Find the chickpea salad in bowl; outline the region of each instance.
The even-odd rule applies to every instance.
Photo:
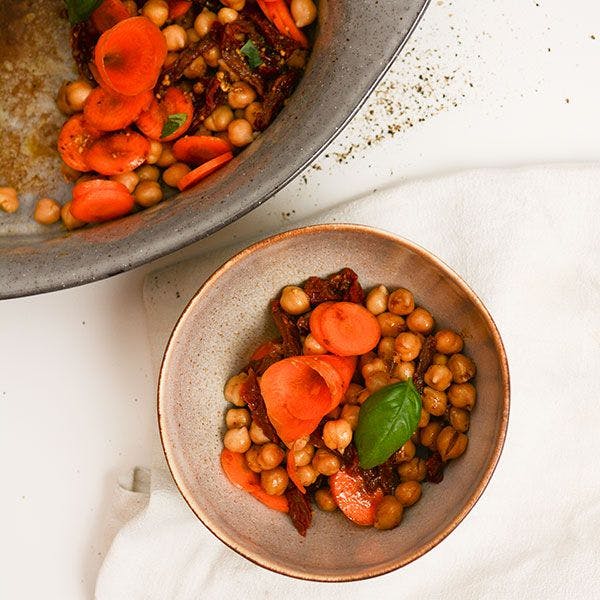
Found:
[[[403,512],[418,502],[429,484],[441,484],[448,463],[466,453],[471,413],[476,404],[475,364],[463,351],[463,336],[450,329],[436,329],[434,316],[423,306],[416,306],[412,292],[404,287],[391,290],[379,284],[365,294],[354,271],[346,268],[326,278],[309,277],[302,286],[288,285],[268,306],[280,337],[263,342],[250,356],[246,367],[227,381],[223,394],[232,407],[226,411],[221,467],[232,484],[244,490],[270,508],[288,514],[300,535],[305,536],[312,520],[313,504],[326,513],[338,511],[353,524],[390,530],[401,524]]]
[[[57,106],[68,118],[58,136],[58,150],[63,162],[61,170],[66,180],[74,183],[71,200],[62,205],[50,197],[38,199],[33,216],[38,223],[48,225],[61,221],[68,230],[125,216],[135,210],[153,206],[172,195],[192,187],[224,165],[265,130],[280,111],[302,77],[311,46],[312,26],[318,14],[313,0],[90,0],[65,0],[71,27],[71,48],[80,76],[76,81],[65,82],[58,92]],[[19,209],[18,189],[0,186],[0,208],[11,214]]]

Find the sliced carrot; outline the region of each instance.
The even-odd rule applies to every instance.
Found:
[[[94,10],[91,16],[92,25],[101,33],[109,29],[121,21],[130,17],[131,15],[121,0],[104,0],[97,9]]]
[[[261,344],[253,353],[250,358],[251,361],[257,361],[267,356],[276,349],[277,345],[276,340],[270,340]]]
[[[381,329],[375,316],[361,305],[349,302],[334,302],[315,316],[313,311],[310,320],[311,333],[320,344],[330,352],[339,356],[353,356],[365,354],[376,346],[381,336]]]
[[[165,93],[158,103],[154,98],[148,109],[142,112],[136,122],[137,127],[148,137],[153,140],[159,140],[163,142],[174,140],[184,134],[189,128],[192,122],[194,109],[191,98],[180,89],[171,87]],[[169,135],[162,137],[162,135],[165,124],[171,115],[180,115],[185,114],[185,119],[179,128]]]
[[[294,457],[294,454],[292,450],[289,450],[287,454],[286,465],[287,471],[290,479],[302,494],[306,493],[306,490],[299,477],[297,473]]]
[[[179,180],[178,187],[181,192],[193,186],[197,183],[223,166],[233,158],[233,154],[228,152],[207,162],[193,170]]]
[[[168,0],[169,10],[169,19],[172,20],[177,19],[185,15],[190,8],[192,4],[191,0]]]
[[[322,376],[328,385],[331,395],[331,402],[329,410],[332,410],[341,403],[351,381],[355,371],[358,357],[352,356],[345,357],[332,355],[320,355],[316,356],[297,357],[301,360],[304,360]],[[333,371],[335,375],[330,374]]]
[[[88,222],[100,222],[117,218],[129,213],[133,207],[134,199],[132,195],[124,185],[118,182],[110,180],[97,179],[82,182],[75,185],[73,189],[70,210],[72,215],[81,221]]]
[[[118,23],[101,35],[96,45],[94,55],[94,63],[103,81],[117,93],[128,96],[134,96],[154,87],[157,81],[167,53],[167,49],[165,37],[157,26],[145,17],[129,17]]]
[[[139,134],[129,131],[121,133],[108,134],[95,141],[83,154],[83,159],[88,165],[90,169],[102,174],[110,176],[134,170],[145,161],[149,151],[150,145],[149,141]]]
[[[181,138],[173,145],[172,151],[177,160],[191,165],[196,166],[231,151],[231,145],[226,141],[220,138],[203,135],[194,135]]]
[[[369,526],[374,523],[376,510],[384,494],[379,488],[374,492],[370,493],[365,488],[364,481],[359,474],[349,473],[343,466],[337,473],[329,477],[330,488],[338,506],[347,518],[359,525],[364,526]]]
[[[267,494],[261,486],[259,475],[250,470],[243,454],[233,452],[224,448],[221,453],[220,459],[223,470],[230,481],[237,487],[248,492],[257,499],[268,507],[281,512],[288,512],[289,508],[286,496],[274,496]]]
[[[322,339],[322,334],[320,331],[320,321],[322,313],[334,302],[323,302],[315,307],[310,314],[309,321],[309,327],[313,336],[317,339]]]
[[[281,34],[293,39],[299,43],[304,48],[308,48],[309,44],[308,40],[302,31],[296,25],[290,13],[288,6],[284,0],[257,0],[258,4],[265,15],[275,26]]]
[[[82,114],[78,114],[68,119],[63,126],[58,138],[58,149],[62,159],[68,166],[78,171],[87,171],[91,169],[84,158],[85,151],[101,136],[101,132],[87,124]]]
[[[87,123],[102,131],[115,131],[129,126],[140,114],[143,110],[147,109],[154,98],[150,90],[134,96],[123,96],[98,87],[91,92],[84,105],[83,113]]]

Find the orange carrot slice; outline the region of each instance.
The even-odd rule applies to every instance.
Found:
[[[177,160],[188,164],[196,166],[231,151],[231,147],[228,142],[220,138],[202,135],[195,135],[193,136],[186,136],[178,140],[173,146],[172,151]]]
[[[318,305],[314,308],[310,314],[309,321],[309,327],[315,339],[322,339],[322,334],[320,331],[320,321],[322,314],[333,302],[325,302]]]
[[[307,359],[307,363],[320,373],[325,380],[329,388],[331,395],[331,402],[329,410],[332,410],[341,403],[352,379],[357,363],[357,357],[353,356],[346,357],[331,355],[320,355],[316,356],[299,357],[300,360]],[[332,368],[336,376],[330,375]]]
[[[229,152],[207,162],[191,171],[181,179],[178,184],[178,188],[183,191],[193,186],[197,183],[223,166],[233,158],[233,154]]]
[[[365,488],[363,479],[360,475],[348,473],[343,466],[337,473],[329,477],[330,488],[338,506],[345,516],[356,524],[363,526],[368,526],[373,525],[377,507],[383,497],[383,492],[379,489],[372,493],[368,492]]]
[[[190,8],[192,4],[191,0],[168,0],[169,10],[169,19],[172,20],[177,19],[185,15]]]
[[[224,448],[221,453],[220,459],[223,470],[230,481],[237,487],[248,492],[258,500],[270,508],[282,512],[288,512],[289,508],[286,496],[274,496],[267,494],[261,486],[259,475],[250,470],[243,454],[233,452]]]
[[[134,199],[132,195],[124,185],[115,181],[98,179],[85,181],[74,185],[70,209],[71,213],[75,218],[85,222],[100,222],[117,218],[129,213],[134,206]]]
[[[90,169],[102,174],[110,176],[134,170],[145,161],[149,151],[150,145],[148,140],[139,134],[129,131],[121,133],[116,133],[105,135],[93,143],[83,154],[83,159],[88,165]]]
[[[284,0],[257,0],[258,4],[265,15],[275,26],[279,30],[281,34],[293,39],[299,43],[304,48],[308,48],[309,45],[308,40],[304,34],[296,25]]]
[[[153,100],[153,96],[150,90],[134,96],[122,96],[98,87],[91,92],[84,105],[83,113],[87,123],[102,131],[114,131],[128,127]]]
[[[94,55],[94,63],[102,80],[117,93],[128,96],[134,96],[154,87],[157,81],[167,53],[165,37],[157,26],[148,19],[140,16],[127,18],[106,31],[101,35],[96,45]]]
[[[130,17],[131,16],[121,0],[104,0],[97,9],[94,10],[91,16],[91,21],[95,28],[101,33],[109,29],[121,21]]]
[[[287,471],[290,479],[302,494],[306,493],[306,490],[304,486],[298,476],[294,459],[294,455],[292,450],[289,450],[287,454],[286,465]]]
[[[361,305],[349,302],[334,302],[316,315],[312,314],[310,320],[311,333],[320,344],[330,352],[339,356],[353,356],[365,354],[376,346],[381,336],[381,329],[375,316]]]
[[[63,126],[58,138],[58,149],[63,161],[72,168],[78,171],[87,171],[91,169],[84,158],[85,151],[101,136],[101,132],[90,126],[85,122],[83,115],[78,114],[67,120]]]
[[[154,98],[148,109],[142,112],[136,122],[139,129],[148,137],[153,140],[158,140],[165,142],[173,140],[184,134],[189,128],[192,122],[194,109],[192,101],[188,95],[178,88],[168,88],[164,95],[158,103]],[[165,124],[171,115],[185,115],[185,119],[179,127],[172,133],[163,137],[162,135]]]

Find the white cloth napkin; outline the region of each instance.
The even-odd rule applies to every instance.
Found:
[[[497,322],[507,348],[512,380],[512,406],[507,442],[496,473],[479,503],[457,530],[431,552],[399,571],[365,582],[332,585],[298,581],[263,570],[229,550],[206,530],[179,496],[158,450],[151,473],[138,469],[118,486],[108,537],[121,525],[100,572],[96,590],[98,600],[189,600],[233,597],[256,598],[399,598],[600,598],[600,436],[598,430],[600,403],[600,165],[582,165],[475,171],[397,185],[318,216],[313,222],[356,222],[383,228],[406,237],[431,250],[462,275],[483,300]],[[209,273],[236,250],[226,248],[153,274],[148,279],[144,290],[154,358],[158,366],[168,335],[181,310]]]

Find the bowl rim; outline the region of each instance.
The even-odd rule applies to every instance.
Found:
[[[397,570],[427,553],[445,539],[465,518],[475,505],[487,487],[496,468],[504,447],[508,426],[510,407],[510,378],[506,351],[496,324],[486,307],[479,297],[455,271],[435,255],[412,241],[381,229],[365,225],[349,223],[326,223],[287,230],[265,238],[241,250],[215,270],[200,287],[188,303],[178,319],[169,338],[160,367],[157,390],[157,414],[160,439],[166,461],[178,491],[199,520],[210,532],[228,547],[255,564],[276,573],[307,581],[326,582],[348,582],[369,579]],[[490,330],[494,346],[499,356],[502,387],[502,407],[498,435],[491,458],[475,490],[456,515],[440,533],[426,543],[419,546],[404,558],[379,568],[375,567],[350,575],[312,575],[299,570],[274,565],[257,554],[244,548],[229,536],[220,531],[201,507],[194,503],[192,495],[178,476],[178,470],[170,449],[171,445],[164,421],[164,416],[161,407],[163,395],[162,391],[175,341],[184,325],[188,315],[202,299],[205,294],[221,276],[249,256],[269,246],[291,238],[331,231],[354,233],[358,232],[376,236],[396,243],[430,261],[460,288],[481,313]]]

